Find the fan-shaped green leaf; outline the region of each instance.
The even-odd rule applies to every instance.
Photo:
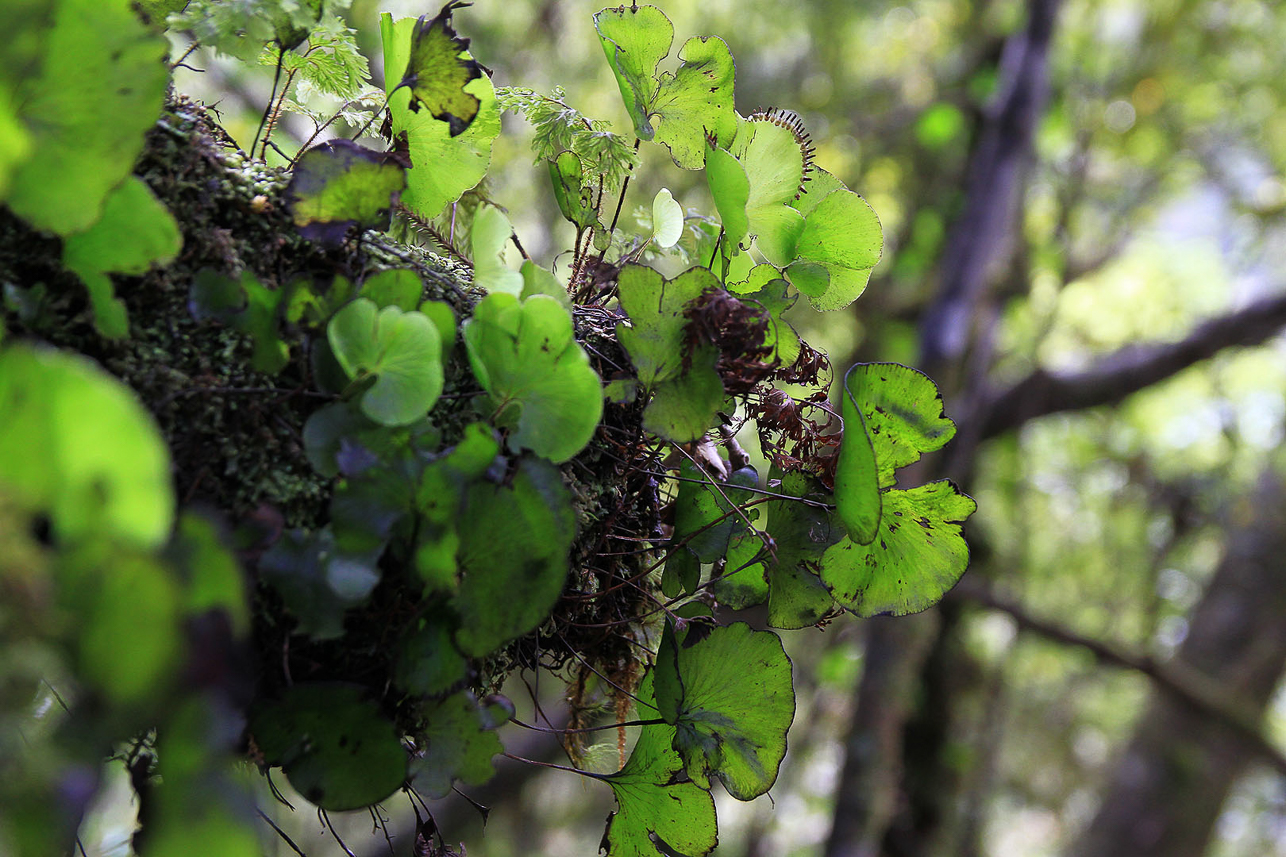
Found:
[[[568,570],[568,553],[576,527],[568,492],[557,469],[541,459],[523,458],[508,485],[478,482],[471,485],[459,517],[461,585],[451,604],[462,619],[456,642],[466,655],[481,657],[537,626],[547,616],[561,592]],[[503,522],[503,531],[497,531],[497,522]]]
[[[976,503],[945,479],[912,489],[885,491],[877,536],[867,545],[861,545],[847,537],[828,549],[822,560],[821,578],[831,590],[836,601],[860,617],[889,613],[903,616],[929,608],[956,583],[968,565],[968,549],[959,527],[976,508]]]
[[[618,810],[610,816],[603,841],[608,857],[655,857],[660,851],[654,838],[662,842],[673,852],[700,857],[712,851],[717,843],[717,827],[714,801],[709,791],[692,782],[680,779],[685,764],[673,747],[676,731],[673,726],[662,724],[644,726],[629,759],[619,772],[607,778],[616,798]],[[637,691],[638,715],[642,720],[659,717],[653,698],[653,674],[649,672]]]
[[[486,296],[475,308],[473,317],[464,323],[463,334],[474,376],[491,397],[496,424],[514,429],[509,439],[512,448],[528,449],[555,462],[565,461],[581,450],[592,437],[602,412],[602,387],[583,349],[575,342],[571,317],[555,298],[537,294],[521,302],[514,295],[499,293]]]
[[[435,118],[431,113],[411,111],[409,90],[390,89],[388,100],[392,134],[396,144],[404,135],[406,151],[411,163],[401,202],[421,218],[431,220],[465,191],[475,186],[486,173],[490,163],[492,143],[500,132],[500,113],[491,79],[484,73],[465,86],[465,92],[479,100],[478,113],[467,128],[453,135],[451,122]],[[394,22],[390,14],[384,13],[381,18],[385,68],[407,68],[412,32],[417,24],[416,19],[408,18]]]
[[[279,700],[261,705],[250,713],[248,728],[268,765],[281,767],[294,787],[307,799],[322,809],[337,811],[356,809],[376,804],[401,787],[406,778],[408,757],[391,721],[385,718],[374,703],[364,699],[364,689],[355,685],[332,683],[300,683],[288,688]]]
[[[566,288],[551,272],[529,260],[525,260],[520,268],[520,272],[523,278],[523,288],[520,297],[524,301],[533,295],[540,294],[552,297],[570,313],[572,309],[572,302]]]
[[[675,502],[674,543],[682,543],[703,562],[713,562],[725,556],[731,539],[746,526],[742,516],[732,511],[734,503],[738,505],[750,498],[750,492],[744,489],[758,487],[757,472],[748,466],[734,472],[726,483],[715,483],[686,459],[680,467],[680,484]]]
[[[483,73],[478,63],[467,55],[469,40],[459,37],[451,25],[453,11],[470,4],[452,0],[431,20],[426,14],[417,20],[411,34],[410,56],[401,81],[395,89],[409,86],[412,96],[409,107],[416,111],[423,105],[436,119],[448,122],[450,136],[454,137],[462,133],[478,114],[481,104],[479,98],[465,89],[469,83],[481,77]]]
[[[803,628],[817,623],[835,610],[835,601],[819,577],[820,562],[825,550],[843,537],[843,530],[828,505],[833,499],[817,479],[803,472],[773,470],[768,483],[782,494],[796,499],[773,500],[768,506],[768,530],[775,543],[775,556],[765,559],[770,590],[768,623],[774,627],[788,629]]]
[[[340,138],[314,147],[300,157],[293,171],[287,194],[294,222],[305,238],[330,243],[340,243],[352,228],[370,228],[386,221],[389,211],[407,185],[407,172],[404,164],[391,154],[377,152]]]
[[[700,169],[703,164],[707,136],[725,145],[732,139],[737,127],[734,100],[735,65],[727,45],[720,37],[690,37],[679,51],[680,66],[675,73],[663,73],[649,111],[659,120],[656,129],[656,140],[669,147],[674,164],[686,169]]]
[[[708,186],[723,229],[720,250],[724,263],[724,278],[728,277],[729,260],[740,251],[742,242],[749,232],[749,221],[746,210],[750,192],[749,180],[741,163],[726,150],[707,145],[705,167]]]
[[[29,140],[26,157],[14,168],[4,202],[17,214],[36,226],[65,236],[86,229],[98,219],[108,193],[128,176],[143,146],[144,133],[155,123],[163,104],[170,73],[165,60],[168,43],[143,25],[127,0],[60,0],[45,46],[44,61],[39,73],[17,83],[15,98],[20,121]]]
[[[125,305],[115,297],[109,273],[136,275],[143,274],[155,263],[168,264],[179,252],[183,241],[178,226],[169,212],[140,178],[129,176],[126,181],[108,194],[101,217],[87,230],[67,237],[64,242],[63,263],[86,283],[94,311],[95,325],[103,336],[120,339],[129,333]]]
[[[679,442],[693,441],[709,428],[723,399],[722,382],[713,368],[718,356],[716,350],[707,346],[694,349],[686,340],[685,331],[688,321],[684,313],[689,304],[707,290],[720,288],[717,278],[706,268],[693,268],[668,281],[653,269],[637,265],[626,265],[619,277],[619,301],[630,319],[630,326],[618,325],[617,334],[635,367],[640,382],[653,393],[644,415],[644,425],[648,430]]]
[[[705,139],[708,134],[726,146],[736,130],[736,116],[733,107],[735,68],[727,44],[717,37],[691,37],[679,51],[680,67],[673,73],[657,74],[657,66],[669,52],[674,38],[673,24],[657,7],[648,5],[602,9],[594,18],[600,40],[640,139],[650,141],[654,138],[668,146],[675,164],[686,169],[700,169],[704,160]]]
[[[361,405],[363,412],[373,420],[391,426],[408,424],[423,416],[436,402],[444,383],[439,336],[435,325],[420,312],[404,312],[393,305],[380,309],[367,298],[358,298],[339,311],[327,327],[328,340],[337,360],[352,380],[375,376],[374,384],[362,394]]]
[[[523,291],[524,281],[522,274],[508,267],[503,261],[502,251],[513,235],[512,226],[504,213],[494,206],[484,205],[476,212],[471,231],[472,254],[474,265],[474,285],[488,292],[509,294],[517,296]]]
[[[594,16],[594,23],[607,59],[614,75],[639,139],[650,141],[655,135],[650,116],[659,83],[655,76],[656,67],[668,54],[674,38],[673,25],[665,14],[654,5],[605,8]]]
[[[483,475],[496,459],[500,448],[493,429],[482,423],[474,423],[466,427],[458,444],[425,468],[416,491],[415,506],[420,515],[415,552],[415,565],[429,592],[454,592],[457,587],[457,554],[461,543],[458,530],[459,512],[469,485]]]
[[[153,421],[129,389],[85,358],[50,350],[40,350],[17,344],[0,349],[0,481],[23,507],[49,514],[57,539],[74,542],[101,534],[143,548],[160,545],[170,535],[174,506],[168,451]]]
[[[955,434],[955,424],[944,415],[942,399],[934,382],[919,371],[898,364],[873,363],[853,365],[845,376],[842,409],[845,431],[835,478],[835,494],[838,511],[851,539],[860,544],[870,544],[877,532],[881,514],[881,490],[894,484],[896,469],[917,461],[923,453],[941,449]]]
[[[675,727],[674,746],[682,758],[688,775],[696,785],[708,788],[711,774],[720,779],[733,797],[747,801],[767,792],[774,783],[786,749],[786,734],[795,713],[790,661],[776,633],[754,630],[743,622],[724,627],[718,627],[696,642],[677,641],[672,625],[666,625],[656,663],[655,684],[657,707],[663,720]]]
[[[388,269],[371,275],[361,284],[361,296],[372,300],[378,307],[395,306],[404,311],[415,310],[420,305],[424,290],[424,284],[417,272],[410,269]]]
[[[838,309],[848,305],[863,292],[872,270],[881,257],[883,240],[879,219],[866,201],[846,188],[823,170],[815,169],[806,192],[794,206],[804,214],[804,223],[795,246],[795,260],[787,269],[787,276],[819,311]]]
[[[495,772],[490,759],[504,750],[494,730],[513,715],[512,705],[505,697],[495,696],[479,702],[468,690],[451,696],[425,711],[424,753],[411,764],[411,778],[416,789],[431,798],[438,799],[449,795],[454,781],[458,780],[470,785],[481,785],[489,781]]]
[[[802,191],[808,163],[806,146],[792,126],[776,118],[781,114],[775,112],[751,117],[739,126],[730,151],[744,167],[749,186],[746,213],[749,222],[748,231],[756,240],[756,245],[770,263],[781,268],[793,261],[805,219],[791,204]]]
[[[435,696],[459,689],[469,672],[467,661],[457,650],[451,638],[451,630],[443,616],[431,616],[420,620],[399,644],[394,676],[395,683],[407,693],[426,696]]]

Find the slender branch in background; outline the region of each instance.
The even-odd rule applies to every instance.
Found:
[[[1188,336],[1178,342],[1128,347],[1106,357],[1085,371],[1060,373],[1039,369],[1007,389],[993,395],[980,403],[980,412],[973,416],[983,438],[993,437],[1016,428],[1034,418],[1063,411],[1084,409],[1118,402],[1130,394],[1157,383],[1227,348],[1260,344],[1286,328],[1286,291],[1198,325]]]
[[[285,832],[266,814],[260,808],[256,807],[256,812],[277,834],[294,852],[302,857],[308,857]]]
[[[1234,693],[1220,683],[1176,661],[1160,662],[1149,655],[1133,652],[1102,640],[1086,636],[1057,623],[1033,615],[1017,602],[996,594],[987,583],[967,576],[948,594],[947,599],[972,603],[1009,615],[1021,630],[1029,631],[1055,642],[1087,649],[1101,663],[1131,670],[1145,675],[1157,685],[1196,709],[1236,731],[1262,759],[1286,777],[1286,754],[1265,736],[1251,704],[1239,702]]]
[[[276,65],[273,84],[269,99],[253,140],[249,151],[252,157],[269,117],[273,111],[284,60],[286,49],[283,45],[279,45],[279,53]]]

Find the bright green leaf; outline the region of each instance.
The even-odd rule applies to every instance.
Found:
[[[361,404],[364,414],[382,424],[391,426],[408,424],[423,416],[436,402],[443,388],[442,351],[436,326],[420,312],[403,312],[394,305],[378,310],[374,302],[360,297],[339,311],[327,327],[328,340],[337,359],[351,379],[356,380],[369,375],[377,376],[374,385],[362,394]]]
[[[415,310],[420,305],[425,285],[417,272],[410,269],[388,269],[377,273],[367,278],[361,285],[361,296],[370,299],[379,307],[395,306],[404,311]]]
[[[730,51],[722,38],[712,37],[691,37],[679,51],[680,65],[676,72],[662,74],[650,111],[660,120],[656,127],[656,140],[669,147],[674,164],[686,169],[700,169],[703,164],[707,136],[724,145],[730,141],[737,127],[734,105],[734,88],[735,68]]]
[[[660,850],[652,837],[660,840],[673,852],[696,857],[702,857],[712,851],[717,843],[717,826],[714,801],[709,791],[692,782],[680,779],[685,764],[673,747],[676,731],[673,726],[662,724],[644,726],[627,763],[619,772],[607,778],[616,798],[618,810],[610,816],[604,839],[608,857],[656,857]],[[640,719],[655,719],[659,715],[653,699],[653,674],[649,672],[636,692]]]
[[[881,514],[881,490],[894,484],[895,470],[917,461],[923,453],[941,449],[955,435],[955,425],[944,415],[942,399],[934,382],[916,370],[890,362],[853,365],[845,376],[842,409],[845,431],[835,478],[835,494],[838,511],[851,539],[860,544],[870,544],[877,532]]]
[[[537,626],[546,617],[560,595],[568,572],[568,554],[576,527],[569,494],[557,469],[540,459],[523,458],[509,483],[502,485],[479,481],[471,485],[459,517],[461,585],[451,604],[462,619],[456,638],[462,653],[480,658]],[[503,530],[498,530],[496,522],[503,522]]]
[[[959,526],[976,510],[976,502],[945,480],[907,490],[890,490],[883,494],[883,509],[876,537],[866,546],[845,538],[827,550],[822,560],[821,577],[840,604],[862,618],[882,614],[904,615],[921,611],[935,604],[959,579],[968,565],[968,549]]]
[[[417,20],[411,35],[410,56],[401,81],[396,88],[409,87],[412,95],[409,107],[414,111],[423,106],[437,119],[448,122],[450,136],[454,137],[464,132],[478,114],[481,106],[479,98],[466,90],[469,83],[484,76],[478,63],[467,55],[469,40],[459,37],[451,25],[452,14],[457,9],[471,4],[454,0],[447,3],[435,17],[422,16]]]
[[[430,220],[480,181],[489,168],[492,144],[500,130],[500,112],[491,80],[485,73],[465,85],[465,92],[480,101],[477,115],[464,131],[453,135],[451,122],[435,118],[430,112],[417,112],[410,109],[411,92],[393,87],[389,90],[388,107],[391,118],[391,129],[395,140],[404,135],[411,166],[407,174],[407,186],[401,197],[402,203],[423,219]],[[410,53],[412,33],[418,23],[412,17],[395,22],[387,12],[380,17],[385,69],[406,68]]]
[[[668,249],[677,243],[682,234],[684,216],[682,207],[674,200],[669,190],[663,187],[655,196],[652,209],[652,240],[657,246]]]
[[[747,801],[767,792],[774,783],[786,749],[786,734],[795,713],[790,661],[776,633],[754,630],[743,622],[717,628],[691,645],[677,642],[672,626],[666,625],[655,667],[656,704],[662,718],[676,729],[674,744],[693,783],[708,788],[711,775],[720,779],[733,797]]]
[[[125,306],[115,297],[108,273],[135,275],[143,274],[154,264],[167,264],[175,258],[182,245],[182,237],[174,218],[143,181],[135,176],[130,176],[107,196],[101,217],[87,230],[67,237],[64,242],[63,263],[86,283],[94,310],[96,327],[105,337],[122,338],[129,334]]]
[[[640,383],[652,391],[653,397],[645,411],[644,426],[650,431],[678,442],[694,441],[710,427],[723,400],[723,385],[714,367],[718,354],[713,348],[703,347],[693,351],[685,336],[687,306],[707,290],[720,288],[717,278],[706,268],[693,268],[668,281],[653,269],[637,265],[626,265],[619,277],[619,301],[630,319],[630,326],[618,325],[617,334],[635,367]]]
[[[741,243],[749,233],[749,221],[746,210],[750,192],[750,186],[744,167],[727,150],[707,146],[705,168],[709,189],[723,228],[720,249],[727,269],[727,260],[739,253]]]
[[[804,225],[804,218],[791,204],[802,191],[811,153],[797,118],[784,110],[751,116],[738,129],[730,151],[744,167],[749,187],[746,209],[749,233],[756,238],[756,245],[772,265],[782,267],[794,260],[797,243]]]
[[[128,176],[143,146],[145,132],[153,126],[161,111],[169,78],[166,39],[152,34],[136,15],[129,0],[59,0],[40,73],[18,83],[15,95],[19,119],[30,136],[27,157],[14,169],[5,202],[17,214],[36,226],[65,236],[86,229],[98,219],[106,196]]]
[[[180,518],[174,540],[167,552],[185,578],[184,607],[190,616],[213,610],[222,610],[227,614],[234,635],[243,636],[250,631],[250,613],[245,581],[240,564],[222,540],[217,526],[205,517],[189,512]]]
[[[520,298],[524,301],[533,295],[540,294],[547,295],[553,298],[570,313],[572,309],[572,302],[566,288],[551,272],[529,260],[525,260],[520,269],[524,284]]]
[[[571,458],[587,444],[595,432],[602,410],[602,384],[589,363],[588,356],[575,340],[571,316],[555,298],[537,294],[521,302],[513,294],[490,294],[475,307],[474,316],[463,325],[463,334],[474,376],[490,396],[498,425],[515,427],[509,439],[512,448],[528,449],[558,464]]]
[[[503,261],[502,253],[513,234],[512,226],[504,213],[494,206],[484,205],[476,212],[471,231],[472,254],[474,265],[474,285],[490,293],[504,293],[517,296],[523,291],[524,281],[522,274],[508,267]]]
[[[250,715],[248,727],[268,766],[281,766],[295,789],[321,809],[334,811],[358,809],[378,803],[401,787],[407,776],[408,756],[391,721],[383,716],[374,702],[366,701],[363,687],[334,683],[300,683],[288,688],[279,700],[259,705]]]
[[[371,228],[386,222],[389,211],[407,185],[407,170],[394,155],[374,151],[347,140],[338,139],[313,147],[301,155],[293,171],[287,194],[294,223],[306,239],[328,243],[340,243],[352,228]]]
[[[168,538],[175,510],[168,450],[154,422],[129,389],[87,359],[58,351],[11,345],[0,351],[0,481],[24,507],[49,513],[56,537],[71,543],[100,534],[142,547],[156,547]]]
[[[668,55],[674,36],[673,24],[658,7],[649,5],[603,9],[594,16],[594,23],[607,59],[615,77],[639,139],[650,141],[656,135],[649,116],[659,84],[655,76],[656,66]]]
[[[866,201],[820,169],[816,169],[805,193],[795,205],[805,216],[795,248],[795,260],[787,270],[787,276],[818,310],[833,310],[847,306],[865,290],[871,271],[881,258],[883,241],[879,219]]]

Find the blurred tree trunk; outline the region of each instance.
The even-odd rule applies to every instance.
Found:
[[[826,857],[864,857],[930,854],[941,832],[956,777],[945,762],[944,752],[949,733],[953,676],[963,673],[957,640],[958,608],[948,606],[918,617],[871,622],[865,652],[865,669],[845,746],[846,757],[836,796],[835,820],[826,848]],[[997,96],[984,114],[966,170],[966,192],[963,206],[949,230],[939,269],[938,292],[921,325],[921,368],[938,381],[954,413],[968,413],[985,395],[985,369],[990,361],[990,337],[977,322],[988,294],[1009,267],[1016,249],[1017,222],[1032,152],[1033,132],[1049,95],[1048,55],[1060,0],[1029,0],[1027,25],[1008,39],[1001,55]],[[966,483],[980,434],[962,423],[949,461],[941,458],[920,468],[916,478],[923,481],[949,476]]]
[[[1233,782],[1255,755],[1255,750],[1232,728],[1157,687],[1137,725],[1131,741],[1112,772],[1097,815],[1068,854],[1075,857],[1197,857],[1205,852],[1222,804]],[[1177,664],[1218,683],[1228,697],[1238,701],[1244,718],[1258,723],[1286,667],[1286,568],[1286,489],[1277,474],[1265,474],[1254,497],[1241,498],[1234,506],[1226,553],[1191,618],[1188,634],[1176,657]]]

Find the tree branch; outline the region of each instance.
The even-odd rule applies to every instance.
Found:
[[[1171,343],[1130,346],[1104,358],[1089,369],[1079,372],[1055,372],[1039,369],[1007,389],[988,397],[982,404],[976,418],[983,438],[990,438],[1019,427],[1031,419],[1063,411],[1084,409],[1118,402],[1130,394],[1157,383],[1227,348],[1261,344],[1286,327],[1286,296],[1285,292],[1200,324],[1184,339]]]
[[[1161,688],[1200,712],[1232,729],[1268,764],[1279,773],[1286,777],[1286,755],[1265,736],[1253,706],[1240,700],[1239,695],[1215,680],[1177,660],[1162,663],[1148,655],[1132,652],[1102,640],[1085,636],[1054,622],[1032,615],[1020,604],[997,594],[988,583],[966,577],[947,595],[949,599],[974,603],[1009,615],[1021,630],[1030,631],[1057,643],[1087,649],[1101,663],[1138,672],[1145,675]]]

